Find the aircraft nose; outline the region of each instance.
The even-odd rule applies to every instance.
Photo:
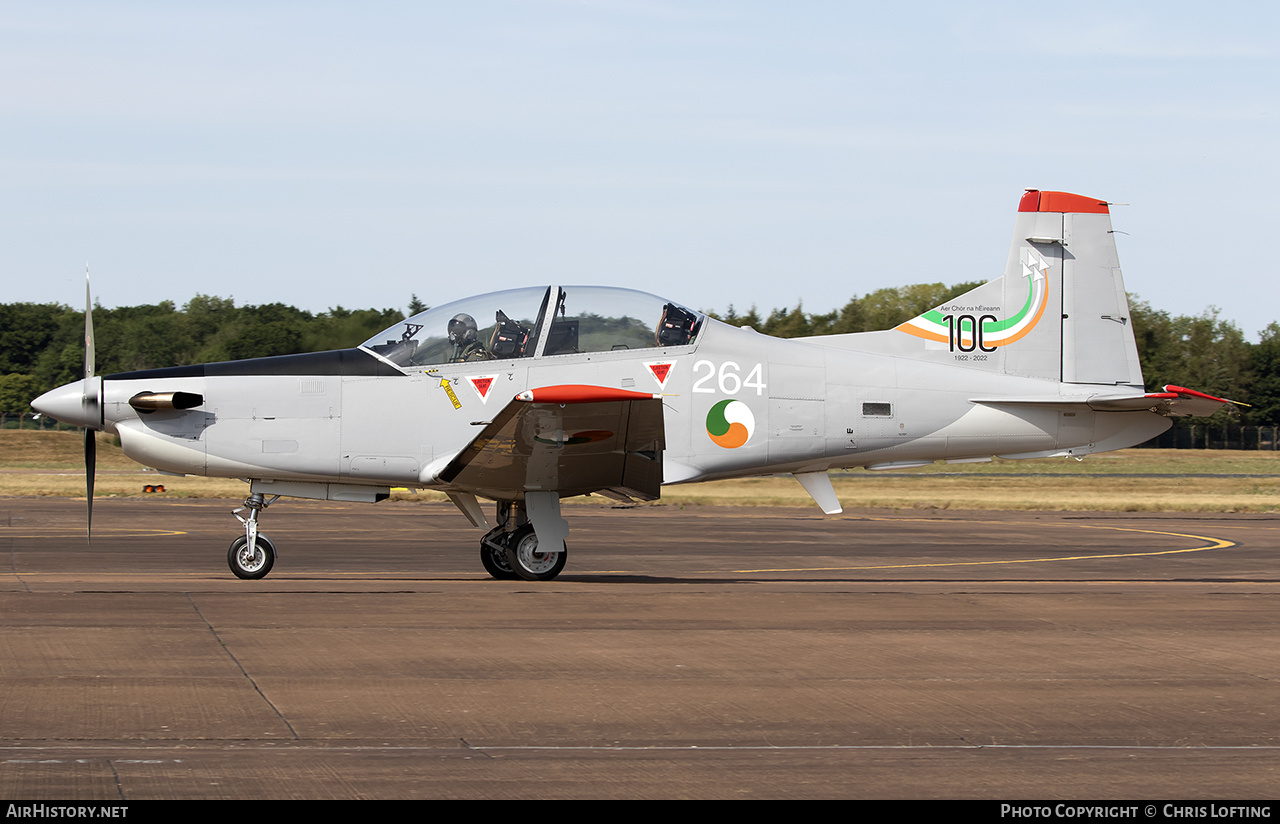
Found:
[[[85,380],[67,384],[49,391],[32,401],[30,405],[40,413],[54,418],[59,421],[84,427],[94,427],[98,425],[96,410],[91,409],[85,402]]]

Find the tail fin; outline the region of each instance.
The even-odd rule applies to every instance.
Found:
[[[877,349],[898,355],[1068,383],[1142,386],[1143,380],[1106,202],[1070,193],[1029,190],[1022,197],[1004,275],[884,333],[875,333]]]

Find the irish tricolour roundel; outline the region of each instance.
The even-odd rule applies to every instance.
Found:
[[[706,421],[707,432],[712,441],[721,447],[731,449],[740,447],[747,443],[752,435],[756,425],[753,413],[746,403],[738,400],[728,399],[716,403],[708,413]]]

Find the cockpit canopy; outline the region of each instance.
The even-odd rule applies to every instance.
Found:
[[[644,292],[609,287],[555,286],[508,290],[460,300],[416,314],[365,342],[362,346],[403,367],[656,348],[692,344],[702,330],[704,315]]]

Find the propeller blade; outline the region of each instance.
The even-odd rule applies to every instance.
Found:
[[[86,475],[87,507],[86,536],[87,543],[91,541],[91,530],[96,468],[96,437],[93,429],[87,428],[84,431],[84,451]]]
[[[101,406],[100,389],[91,388],[96,365],[94,337],[92,319],[92,299],[88,268],[86,264],[86,289],[84,379],[85,394],[82,398],[82,405],[88,410],[92,410],[94,419],[101,423]],[[86,542],[91,542],[92,515],[96,469],[96,445],[95,426],[87,426],[84,431],[84,449],[87,499]]]
[[[88,379],[94,377],[95,363],[95,350],[92,320],[92,301],[88,269],[86,264],[86,300],[85,323],[85,346],[84,377]]]

